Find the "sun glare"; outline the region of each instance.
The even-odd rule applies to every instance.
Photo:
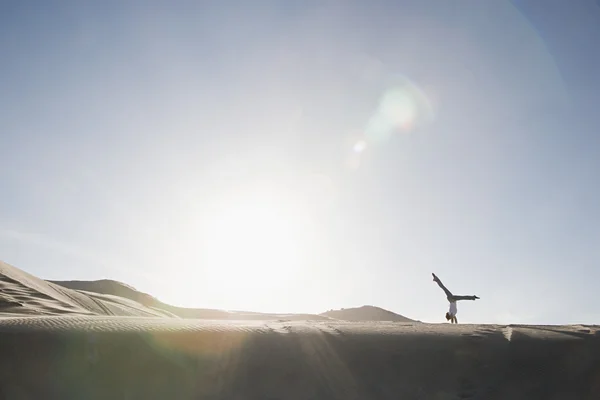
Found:
[[[211,285],[229,291],[228,296],[244,298],[253,293],[277,290],[293,281],[302,271],[311,230],[310,217],[305,209],[291,199],[273,192],[256,190],[251,192],[243,191],[215,203],[208,221],[204,221],[205,230],[203,244],[204,278],[209,280]]]

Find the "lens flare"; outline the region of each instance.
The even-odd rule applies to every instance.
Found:
[[[434,119],[434,109],[432,100],[414,83],[407,78],[400,77],[381,94],[377,107],[368,120],[362,133],[349,137],[346,143],[346,167],[351,170],[357,170],[361,165],[366,154],[366,150],[376,145],[381,145],[387,141],[395,134],[401,132],[407,133],[431,123]]]
[[[423,126],[433,121],[434,117],[434,112],[432,104],[426,95],[417,85],[406,78],[400,78],[398,82],[386,90],[382,95],[377,109],[368,122],[365,131],[365,135],[369,141],[378,142],[383,142],[390,138],[395,132],[410,132],[419,126]]]

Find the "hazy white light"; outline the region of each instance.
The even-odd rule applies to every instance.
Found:
[[[284,195],[276,191],[254,190],[247,188],[216,201],[207,220],[202,221],[202,257],[204,277],[214,289],[219,288],[232,300],[239,301],[252,296],[269,296],[270,291],[279,290],[301,275],[306,265],[307,249],[314,234],[314,228],[307,208],[294,201],[294,197]]]
[[[354,152],[359,153],[361,153],[366,149],[367,145],[365,141],[364,140],[360,140],[356,142],[353,147]]]

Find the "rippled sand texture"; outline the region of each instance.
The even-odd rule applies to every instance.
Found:
[[[600,399],[600,336],[596,327],[485,326],[342,322],[261,321],[213,321],[120,317],[31,317],[0,320],[0,383],[3,399],[289,399]]]

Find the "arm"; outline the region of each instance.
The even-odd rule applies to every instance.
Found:
[[[471,296],[455,295],[453,297],[455,301],[462,300],[474,300],[479,299],[479,297],[474,295]]]
[[[452,293],[446,288],[438,277],[433,273],[432,272],[433,279],[440,287],[445,293],[448,298],[453,297]]]

